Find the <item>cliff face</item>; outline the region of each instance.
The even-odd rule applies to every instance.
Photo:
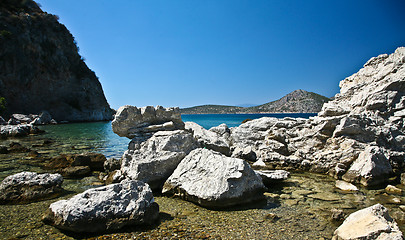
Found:
[[[12,113],[38,113],[43,110],[49,111],[53,118],[59,121],[65,120],[70,121],[87,121],[110,120],[112,116],[112,111],[107,102],[100,83],[94,72],[89,69],[79,54],[73,37],[66,27],[58,22],[58,17],[42,11],[33,0],[1,0],[0,5],[0,96],[5,97],[7,103],[6,116]]]

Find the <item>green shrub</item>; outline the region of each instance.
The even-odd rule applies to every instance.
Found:
[[[3,114],[6,109],[6,104],[7,104],[5,99],[4,97],[0,97],[0,114]]]

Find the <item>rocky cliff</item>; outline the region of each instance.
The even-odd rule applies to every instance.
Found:
[[[271,102],[256,106],[250,107],[225,106],[221,105],[204,105],[181,109],[181,114],[218,114],[241,113],[316,113],[320,111],[324,103],[328,102],[330,99],[321,95],[312,92],[308,92],[304,90],[296,90],[279,99]]]
[[[100,83],[94,72],[89,69],[78,53],[78,48],[73,37],[66,27],[58,22],[58,17],[42,11],[33,0],[1,0],[0,5],[0,96],[5,98],[7,102],[6,116],[13,113],[36,114],[46,109],[57,121],[89,121],[108,120],[112,118],[112,111],[107,102]]]

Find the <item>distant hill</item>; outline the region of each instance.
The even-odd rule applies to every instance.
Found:
[[[324,103],[329,101],[330,99],[321,95],[312,92],[308,92],[304,90],[295,90],[278,100],[263,104],[258,106],[248,107],[227,106],[221,105],[205,105],[181,109],[181,114],[215,114],[238,113],[316,113],[320,111]]]

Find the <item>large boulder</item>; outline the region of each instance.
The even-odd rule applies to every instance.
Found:
[[[48,174],[50,173],[40,174],[32,172],[22,172],[7,177],[1,182],[0,187],[0,204],[15,203],[25,203],[44,199],[56,196],[60,194],[63,190],[61,186],[63,179],[60,174]]]
[[[176,130],[174,131],[160,131],[156,133],[150,138],[144,142],[131,142],[129,145],[129,149],[122,155],[120,173],[123,177],[135,180],[140,180],[149,184],[153,190],[161,188],[166,179],[172,174],[174,170],[180,162],[189,152],[198,147],[197,143],[193,137],[192,134],[184,130]]]
[[[192,122],[185,122],[185,129],[191,131],[201,146],[221,153],[228,156],[230,155],[230,151],[229,140],[222,136],[226,134],[226,130],[222,130],[221,127],[225,129],[226,125],[222,125],[212,129],[208,130],[205,129],[201,126],[196,123]]]
[[[159,219],[159,208],[158,204],[154,202],[154,198],[151,190],[148,185],[140,181],[134,181],[126,180],[120,183],[103,186],[98,188],[90,189],[67,200],[61,200],[51,204],[46,214],[42,220],[46,223],[52,225],[60,229],[75,232],[97,232],[114,231],[122,228],[126,226],[141,225],[150,225]]]
[[[265,188],[261,179],[250,167],[244,160],[235,158],[227,157],[214,151],[200,148],[193,151],[185,158],[181,162],[173,173],[165,183],[163,188],[162,193],[169,195],[176,195],[205,207],[212,208],[221,208],[248,203],[263,198],[263,189]]]
[[[334,233],[333,240],[346,240],[375,239],[384,240],[382,239],[391,240],[403,240],[403,235],[395,221],[389,216],[388,211],[382,204],[377,204],[370,207],[360,210],[349,215],[346,219],[341,226],[338,227]]]
[[[112,128],[115,133],[122,137],[127,137],[131,139],[138,138],[142,141],[146,138],[151,136],[154,132],[163,131],[180,130],[184,129],[184,124],[181,118],[179,107],[171,108],[164,108],[160,106],[154,107],[150,106],[139,108],[127,105],[121,107],[118,109],[112,122]]]
[[[380,148],[375,146],[373,147],[367,147],[358,157],[353,163],[347,172],[342,177],[345,181],[352,182],[357,182],[362,184],[365,186],[371,186],[380,184],[386,182],[391,175],[393,174],[391,165]]]
[[[34,134],[43,133],[44,131],[35,126],[34,126],[30,124],[21,124],[17,125],[0,125],[0,136],[1,138],[14,137],[21,137],[26,136],[30,134]]]

